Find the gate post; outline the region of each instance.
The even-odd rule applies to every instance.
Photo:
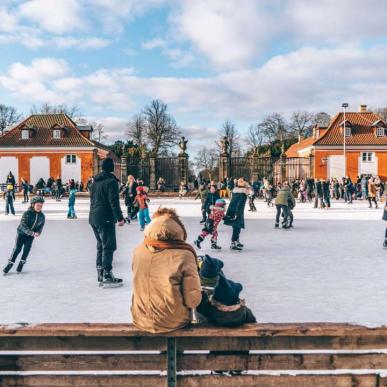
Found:
[[[153,154],[152,154],[149,159],[149,166],[150,172],[149,170],[150,176],[150,189],[152,190],[156,190],[156,156]]]
[[[227,136],[226,136],[221,139],[220,143],[222,150],[219,160],[219,181],[223,181],[225,178],[230,177],[230,156],[228,151],[229,143]]]
[[[122,185],[123,184],[125,184],[127,180],[128,172],[128,160],[127,153],[125,149],[125,148],[124,144],[122,147],[121,164],[121,174],[120,176]]]
[[[283,183],[287,178],[287,170],[286,166],[287,162],[286,158],[287,158],[285,153],[282,147],[282,152],[280,158],[280,169],[281,183]]]
[[[179,146],[181,150],[178,156],[179,164],[179,176],[180,180],[179,185],[182,181],[186,185],[188,185],[188,154],[186,153],[188,140],[187,141],[183,135],[179,143]]]

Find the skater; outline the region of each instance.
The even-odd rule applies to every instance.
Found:
[[[385,196],[385,205],[383,215],[383,220],[386,221],[387,221],[387,193]],[[383,243],[384,248],[387,248],[387,226],[385,230],[385,234],[384,245]]]
[[[275,205],[276,203],[276,211],[275,228],[279,228],[279,224],[281,212],[282,210],[284,217],[282,224],[282,227],[286,229],[289,228],[290,221],[289,218],[289,204],[290,202],[294,208],[295,204],[295,200],[290,190],[289,184],[286,180],[282,186],[277,195]]]
[[[133,205],[134,200],[137,194],[136,190],[138,186],[133,175],[129,175],[127,181],[127,182],[123,190],[125,205],[127,208],[127,217],[126,219],[129,224],[131,220],[133,220],[137,217],[135,209]]]
[[[200,184],[198,190],[198,191],[195,197],[195,200],[199,198],[201,199],[201,206],[202,218],[200,222],[200,224],[204,224],[206,221],[207,217],[207,213],[205,205],[206,205],[206,200],[209,192],[208,187],[204,184]]]
[[[76,217],[74,206],[75,206],[76,196],[77,189],[75,187],[75,183],[74,185],[70,185],[69,197],[68,202],[68,210],[67,219],[77,219],[77,215]]]
[[[22,183],[23,197],[23,202],[21,203],[28,203],[29,201],[29,197],[30,187],[28,183],[24,178],[21,179]]]
[[[249,210],[247,210],[251,212],[255,212],[257,211],[256,207],[254,203],[254,201],[256,197],[256,191],[255,191],[252,186],[249,191],[249,196],[248,194],[249,202]]]
[[[150,223],[151,221],[149,214],[149,209],[148,204],[150,201],[149,197],[147,195],[145,187],[141,186],[140,186],[138,187],[137,188],[137,194],[134,200],[134,204],[138,206],[139,210],[138,216],[140,225],[140,231],[144,231],[145,227],[145,225]]]
[[[322,180],[323,201],[325,208],[329,208],[331,207],[330,198],[330,184],[329,179],[325,180]]]
[[[56,196],[55,194],[56,201],[61,201],[62,190],[63,188],[62,181],[59,175],[56,180]]]
[[[209,192],[207,195],[206,200],[204,206],[206,213],[206,217],[210,214],[211,210],[210,209],[211,206],[215,205],[216,201],[221,198],[220,197],[219,193],[215,185],[211,185],[210,188]]]
[[[7,188],[4,194],[5,204],[5,215],[9,215],[10,211],[12,214],[13,215],[15,215],[14,204],[14,188],[12,184],[8,184],[7,187]]]
[[[200,304],[202,296],[196,253],[192,246],[186,243],[187,233],[184,226],[174,210],[166,208],[160,208],[153,216],[151,224],[146,228],[144,241],[134,250],[132,262],[133,286],[132,306],[131,310],[134,325],[139,329],[153,333],[160,333],[173,331],[189,324],[191,320],[191,310],[195,308]]]
[[[181,181],[179,188],[179,199],[183,199],[183,196],[184,198],[188,191],[188,189],[187,184],[183,181]]]
[[[239,240],[241,229],[245,228],[244,215],[245,205],[247,200],[247,196],[249,192],[249,187],[243,178],[239,178],[235,187],[232,192],[231,201],[227,210],[224,221],[225,225],[232,226],[231,250],[241,251],[243,247]]]
[[[201,249],[201,244],[208,235],[211,235],[211,249],[215,250],[219,250],[222,248],[217,244],[218,236],[218,231],[217,231],[219,223],[223,220],[225,211],[226,203],[225,199],[217,199],[214,206],[210,206],[210,213],[201,234],[199,235],[197,239],[194,243],[198,249]]]
[[[109,287],[122,286],[122,279],[114,277],[112,270],[113,254],[117,247],[116,242],[116,236],[115,223],[122,227],[125,223],[124,218],[120,207],[119,196],[118,180],[114,175],[114,161],[110,158],[105,158],[102,163],[102,172],[96,175],[93,183],[90,189],[90,204],[89,223],[92,228],[97,241],[97,258],[96,262],[97,270],[97,276],[100,286]]]
[[[368,194],[369,208],[372,208],[372,202],[376,203],[375,204],[375,208],[378,209],[378,206],[376,198],[377,192],[377,191],[373,176],[368,181]]]
[[[325,205],[323,199],[323,179],[322,179],[315,181],[314,190],[315,200],[314,204],[314,208],[319,208],[321,209],[325,207]]]
[[[20,261],[16,269],[17,273],[21,273],[25,264],[35,237],[39,237],[43,229],[45,222],[45,217],[42,211],[44,201],[43,197],[36,196],[31,199],[31,204],[28,210],[24,212],[20,223],[17,229],[17,234],[16,243],[14,249],[6,267],[2,270],[6,274],[10,271],[22,249],[24,249]]]

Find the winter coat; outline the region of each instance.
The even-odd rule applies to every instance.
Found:
[[[76,195],[76,191],[77,193],[76,189],[71,189],[69,195],[68,205],[70,206],[74,206],[75,205]]]
[[[211,298],[208,298],[207,294],[203,293],[203,297],[202,301],[197,310],[200,314],[207,318],[209,322],[215,325],[219,326],[230,327],[234,327],[239,326],[245,323],[256,323],[256,319],[254,315],[250,309],[246,306],[244,300],[240,300],[239,304],[228,306],[224,305],[216,301]]]
[[[202,204],[205,205],[206,201],[209,191],[207,187],[201,188],[200,186],[198,190],[198,191],[195,197],[195,200],[199,198],[200,197]]]
[[[12,174],[9,174],[7,177],[6,182],[7,186],[8,184],[12,184],[14,187],[16,183],[15,178]]]
[[[275,202],[276,205],[280,205],[289,206],[289,202],[292,203],[293,207],[295,206],[295,200],[291,192],[289,187],[282,187],[278,192],[276,197]]]
[[[387,221],[387,202],[386,205],[385,205],[382,219],[386,221]],[[387,198],[386,199],[387,201]]]
[[[140,210],[144,210],[144,209],[148,208],[148,204],[149,200],[148,196],[145,194],[137,194],[133,202],[133,204],[137,203]]]
[[[34,233],[41,233],[45,224],[45,215],[41,212],[35,212],[31,206],[27,211],[25,211],[23,215],[20,223],[17,229],[18,234],[30,236],[34,237]]]
[[[323,181],[322,184],[322,188],[323,196],[324,198],[328,198],[330,195],[330,183],[327,181]]]
[[[134,250],[132,264],[133,281],[132,312],[133,322],[136,327],[145,331],[155,333],[169,332],[183,327],[190,323],[190,308],[195,308],[201,303],[201,287],[196,260],[192,252],[186,250],[172,249],[158,250],[142,243]],[[185,232],[177,222],[166,215],[153,219],[151,224],[146,227],[144,237],[159,241],[172,240],[184,241],[185,237]]]
[[[321,181],[317,181],[315,184],[315,189],[314,189],[316,197],[322,198],[323,196],[323,183]]]
[[[90,190],[90,203],[89,222],[92,226],[99,227],[104,225],[107,223],[115,223],[124,219],[120,206],[119,199],[118,179],[111,173],[104,171],[96,175]]]
[[[377,197],[376,196],[377,191],[376,186],[374,182],[369,181],[368,184],[368,197],[373,198]]]
[[[225,225],[242,228],[245,228],[244,215],[245,206],[249,190],[248,188],[239,187],[235,187],[232,192],[232,197],[225,216],[225,222],[224,220]]]
[[[123,190],[124,197],[125,201],[125,205],[128,206],[132,204],[137,194],[136,188],[137,190],[138,184],[135,182],[131,183],[133,184],[126,184]]]
[[[217,191],[213,192],[215,193],[208,192],[204,206],[205,209],[208,214],[209,214],[211,210],[210,209],[211,206],[215,205],[216,200],[220,198],[219,192]]]

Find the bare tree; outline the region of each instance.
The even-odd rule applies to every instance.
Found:
[[[137,145],[141,148],[145,145],[146,137],[146,123],[143,114],[139,113],[139,114],[134,115],[132,119],[127,123],[127,127],[126,134],[129,139],[133,141],[133,143]]]
[[[289,126],[290,131],[292,135],[297,136],[308,137],[312,134],[312,130],[315,123],[315,114],[305,111],[297,111],[292,113]]]
[[[257,124],[255,125],[250,125],[246,138],[246,142],[249,146],[253,148],[257,147],[261,147],[265,139],[265,134],[263,133],[263,129]]]
[[[214,148],[202,147],[198,152],[196,157],[195,158],[195,165],[199,170],[203,170],[207,172],[209,174],[209,178],[212,179],[212,176],[217,165],[218,155],[218,151]]]
[[[176,144],[181,133],[173,117],[168,113],[166,104],[160,100],[156,99],[144,108],[143,115],[144,115],[146,130],[146,137],[149,144],[154,155],[158,155],[163,152],[168,153],[170,152],[170,147],[176,145]]]
[[[258,125],[260,129],[266,138],[271,142],[278,140],[282,141],[288,137],[288,126],[283,116],[279,113],[275,112],[265,117]]]
[[[11,106],[7,106],[3,104],[0,104],[0,135],[3,135],[5,130],[12,125],[16,123],[21,119],[22,115],[18,113],[16,108]]]
[[[330,123],[331,117],[328,113],[324,112],[320,112],[314,115],[314,124],[323,127],[328,127]],[[386,108],[386,112],[387,114],[387,110]]]
[[[371,109],[374,113],[380,116],[384,122],[387,122],[387,107],[381,107],[379,108]]]
[[[72,119],[76,119],[82,115],[80,109],[78,105],[73,105],[61,104],[53,105],[47,102],[39,106],[33,105],[30,110],[31,114],[56,114],[63,113],[67,115]]]
[[[239,136],[238,132],[233,122],[229,120],[225,120],[219,133],[221,138],[227,137],[229,144],[229,150],[230,154],[234,154],[240,152]],[[221,149],[221,146],[219,142],[215,142],[219,150]]]
[[[104,126],[102,123],[92,122],[93,123],[89,124],[93,126],[92,139],[96,141],[101,143],[108,138],[108,136],[105,132]]]

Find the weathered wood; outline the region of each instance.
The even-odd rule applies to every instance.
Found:
[[[67,387],[71,386],[82,387],[134,387],[165,387],[166,377],[155,375],[107,375],[103,376],[99,375],[65,375],[61,376],[53,375],[40,375],[18,376],[0,375],[0,386],[5,387],[38,387]]]

